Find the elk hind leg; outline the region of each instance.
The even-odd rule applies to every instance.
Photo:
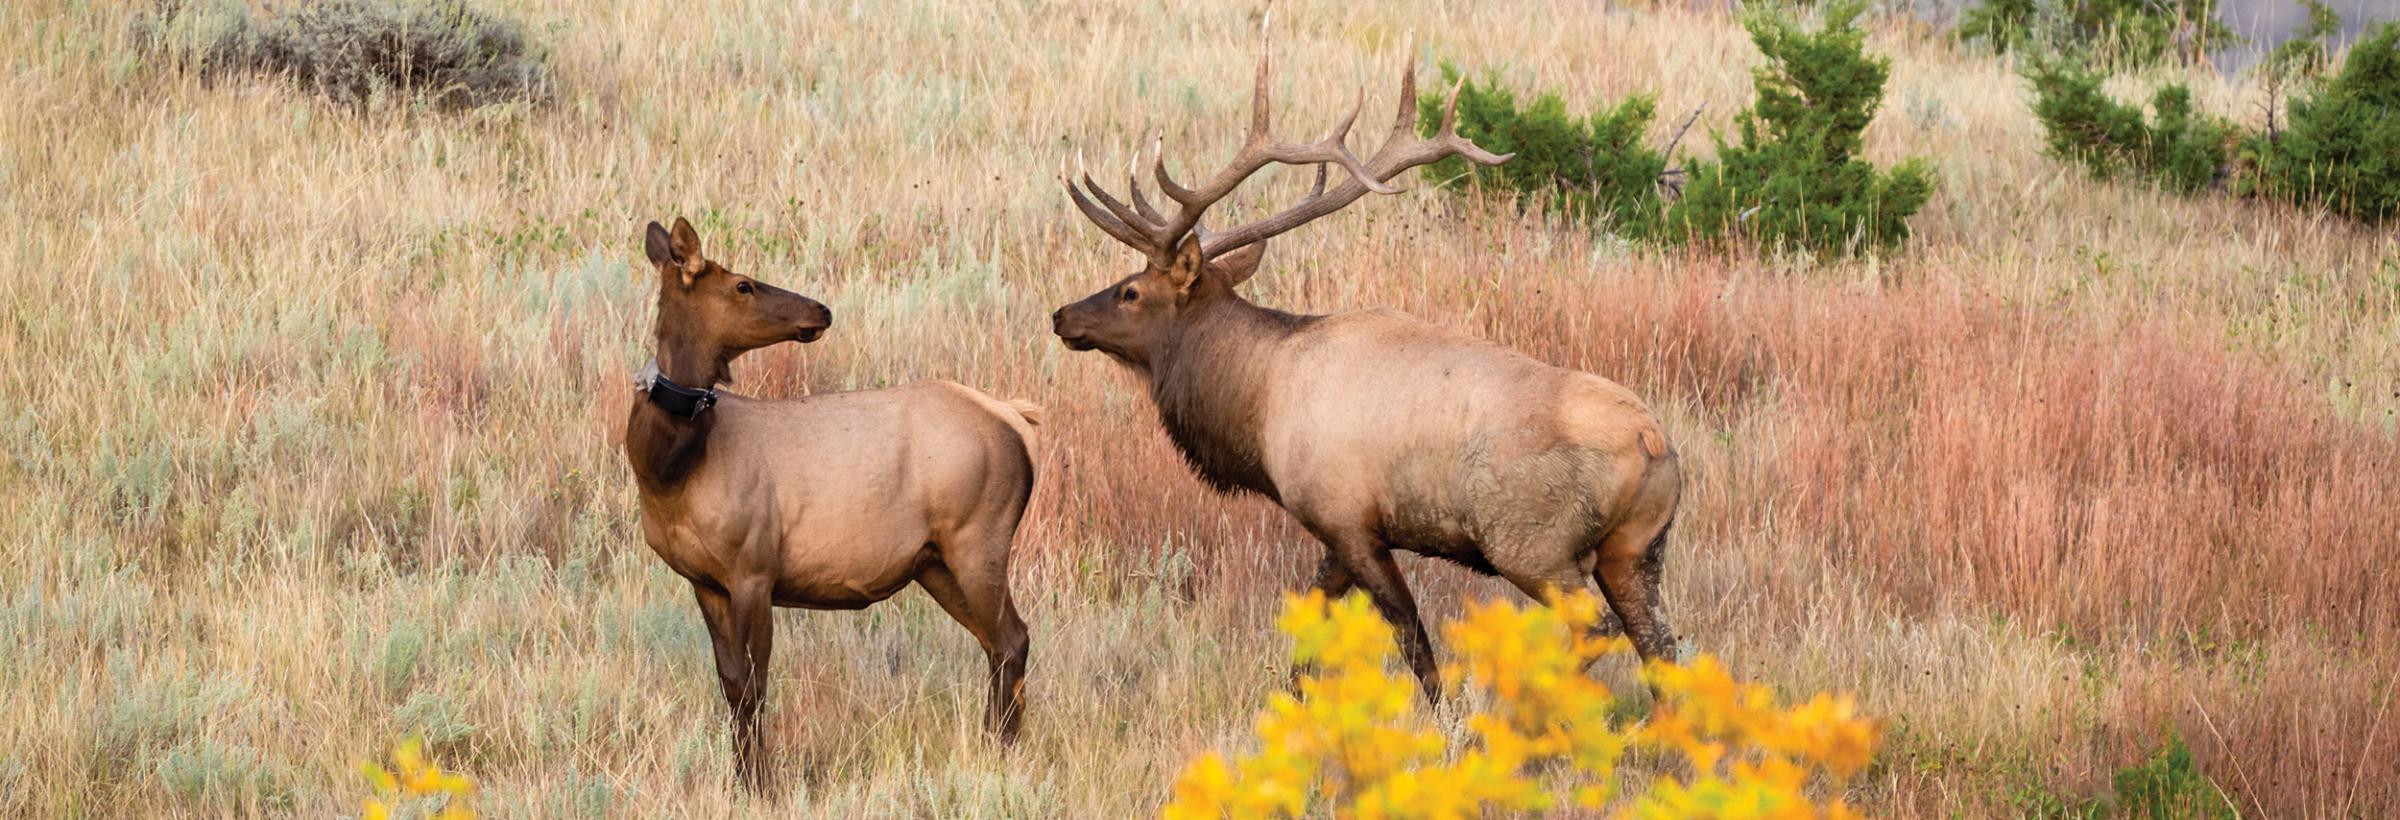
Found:
[[[1510,556],[1513,560],[1493,562],[1500,575],[1530,598],[1540,603],[1550,604],[1554,595],[1562,596],[1592,591],[1595,574],[1590,563],[1576,554],[1584,535],[1562,536],[1539,540],[1523,552]],[[1621,621],[1612,606],[1604,606],[1591,631],[1596,637],[1613,637],[1623,633]],[[1606,592],[1601,592],[1602,600],[1607,600]]]
[[[1645,526],[1621,526],[1603,538],[1594,575],[1643,661],[1676,661],[1677,640],[1665,618],[1660,592],[1666,538],[1670,520],[1662,518]]]
[[[917,581],[939,605],[975,637],[987,655],[990,688],[984,722],[985,728],[1006,743],[1014,741],[1022,727],[1024,677],[1029,656],[1030,632],[1014,606],[1007,582],[1005,538],[1000,544],[999,559],[961,561],[968,569],[963,572],[939,558],[920,571]]]

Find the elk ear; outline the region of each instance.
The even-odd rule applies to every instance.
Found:
[[[1176,289],[1178,293],[1187,293],[1207,264],[1199,237],[1188,237],[1178,245],[1174,259],[1165,272],[1168,280]]]
[[[660,267],[679,266],[679,262],[675,257],[671,238],[666,228],[654,221],[649,223],[646,230],[645,247],[646,258],[654,265]]]
[[[679,216],[675,221],[671,236],[671,246],[676,260],[680,263],[683,284],[688,287],[707,267],[696,231],[687,220]]]
[[[1265,240],[1235,249],[1208,263],[1224,280],[1228,287],[1240,285],[1254,275],[1263,257]]]
[[[674,251],[678,257],[687,260],[698,259],[701,255],[700,242],[695,229],[684,217],[678,217],[675,221],[671,238]]]

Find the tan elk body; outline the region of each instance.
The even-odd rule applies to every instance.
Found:
[[[1681,478],[1675,455],[1655,417],[1631,391],[1598,376],[1543,364],[1507,349],[1384,310],[1304,317],[1257,306],[1235,292],[1261,262],[1263,240],[1347,205],[1406,169],[1457,154],[1487,165],[1505,161],[1453,133],[1455,96],[1436,137],[1418,138],[1413,73],[1403,68],[1400,110],[1389,138],[1365,161],[1344,146],[1355,108],[1320,142],[1280,143],[1268,134],[1268,63],[1261,57],[1249,140],[1229,167],[1198,188],[1183,188],[1157,161],[1153,177],[1178,211],[1164,216],[1134,184],[1126,202],[1084,179],[1068,191],[1079,208],[1104,231],[1148,256],[1145,269],[1053,314],[1054,330],[1071,349],[1104,351],[1143,378],[1170,437],[1202,479],[1219,489],[1256,492],[1279,503],[1328,548],[1316,585],[1334,595],[1362,587],[1399,631],[1403,652],[1431,698],[1439,692],[1431,645],[1392,555],[1395,549],[1444,558],[1503,577],[1535,597],[1597,585],[1644,658],[1666,657],[1676,644],[1658,603],[1665,538],[1679,499]],[[1260,222],[1218,233],[1200,228],[1201,213],[1255,172],[1273,163],[1317,165],[1317,185],[1301,203]],[[1342,186],[1326,189],[1326,168],[1337,164],[1350,174]]]
[[[1029,636],[1009,597],[1008,572],[1012,541],[1034,481],[1030,449],[1040,411],[1030,403],[1004,402],[950,381],[764,402],[714,390],[734,356],[785,340],[812,341],[830,325],[830,312],[814,301],[734,273],[703,257],[692,226],[679,218],[672,233],[652,222],[645,253],[661,274],[656,372],[628,419],[626,450],[637,479],[645,540],[671,569],[690,581],[713,643],[722,687],[733,714],[736,764],[746,785],[762,786],[766,775],[763,738],[756,725],[772,651],[772,607],[858,610],[917,583],[973,634],[987,653],[992,678],[985,725],[1006,740],[1018,730]]]

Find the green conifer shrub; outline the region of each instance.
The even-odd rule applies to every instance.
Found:
[[[2283,126],[2252,131],[2195,110],[2187,87],[2169,83],[2154,92],[2147,118],[2140,107],[2113,100],[2102,91],[2102,76],[2062,59],[2036,61],[2026,72],[2036,91],[2034,111],[2044,126],[2049,153],[2080,165],[2096,178],[2137,178],[2186,194],[2221,188],[2243,195],[2261,196],[2328,210],[2368,222],[2400,218],[2400,24],[2386,24],[2350,49],[2337,75],[2312,82],[2312,88],[2289,101]],[[2267,67],[2266,72],[2301,71],[2296,61],[2287,68]]]
[[[1454,188],[1473,187],[1541,196],[1573,219],[1603,223],[1623,236],[1646,236],[1655,229],[1661,205],[1656,186],[1667,165],[1667,158],[1641,141],[1656,111],[1652,97],[1637,94],[1612,107],[1601,106],[1585,117],[1571,114],[1557,93],[1544,93],[1521,109],[1514,93],[1494,80],[1461,80],[1456,68],[1443,65],[1444,87],[1460,82],[1456,132],[1495,153],[1516,155],[1500,166],[1478,166],[1454,156],[1429,167],[1425,177]],[[1437,92],[1420,95],[1421,127],[1429,135],[1440,123],[1447,94]]]
[[[2158,88],[2151,101],[2152,116],[2147,118],[2140,107],[2115,101],[2101,89],[2102,76],[2061,59],[2031,63],[2026,74],[2036,88],[2035,113],[2044,126],[2048,151],[2054,156],[2083,166],[2093,177],[2103,179],[2127,177],[2149,180],[2171,190],[2189,194],[2209,189],[2222,181],[2236,131],[2229,123],[2194,111],[2189,89],[2177,83]]]
[[[1928,165],[1913,159],[1886,171],[1858,158],[1863,132],[1879,107],[1890,61],[1866,55],[1857,19],[1867,6],[1862,0],[1846,0],[1824,6],[1820,28],[1805,32],[1791,19],[1774,13],[1753,13],[1744,23],[1770,64],[1755,71],[1756,104],[1736,117],[1739,141],[1729,144],[1719,137],[1717,158],[1691,167],[1684,195],[1666,212],[1664,230],[1671,239],[1707,243],[1741,235],[1769,247],[1799,247],[1822,252],[1846,253],[1894,247],[1908,237],[1907,219],[1930,198],[1934,180]]]
[[[2297,203],[2324,207],[2357,219],[2377,221],[2400,217],[2400,23],[2387,23],[2351,47],[2340,71],[2312,91],[2295,97],[2288,105],[2285,130],[2275,134],[2255,136],[2246,141],[2245,153],[2257,159],[2254,193]]]

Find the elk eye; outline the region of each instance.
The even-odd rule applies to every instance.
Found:
[[[749,294],[753,292],[753,287],[751,283],[747,281],[741,281],[736,286],[736,291],[742,294]]]
[[[1120,300],[1124,302],[1132,302],[1138,299],[1139,294],[1135,288],[1129,286],[1122,289],[1120,293]]]

